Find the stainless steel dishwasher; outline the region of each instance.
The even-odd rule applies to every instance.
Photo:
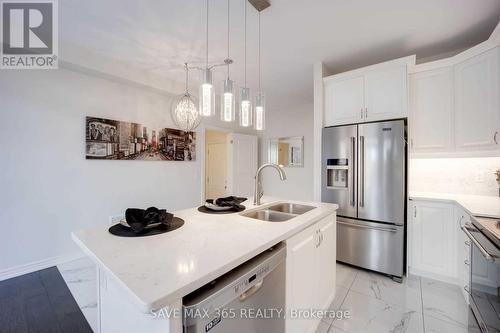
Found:
[[[279,333],[285,331],[285,266],[286,248],[282,242],[260,254],[220,277],[183,298],[183,333],[222,333],[227,332],[236,333]]]

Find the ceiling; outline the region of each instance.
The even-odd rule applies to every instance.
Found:
[[[312,64],[322,60],[333,73],[413,54],[420,58],[426,58],[471,46],[488,38],[500,18],[500,0],[493,0],[271,0],[272,6],[261,13],[262,29],[262,85],[267,97],[269,109],[287,108],[295,104],[312,103]],[[172,80],[183,81],[182,63],[186,61],[201,66],[205,61],[205,0],[105,0],[59,0],[60,51],[64,60],[65,49],[75,45],[139,71],[158,75]],[[209,63],[220,63],[227,55],[227,0],[210,0],[209,51]],[[235,62],[229,75],[239,84],[243,83],[244,46],[243,42],[244,0],[231,0],[231,14],[230,56]],[[257,15],[253,7],[248,6],[248,85],[255,91],[257,87]],[[222,67],[217,69],[216,80],[224,79],[225,71]]]

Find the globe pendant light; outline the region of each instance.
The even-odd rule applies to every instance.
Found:
[[[195,97],[189,93],[188,84],[188,74],[189,70],[187,62],[185,63],[186,79],[186,88],[185,93],[177,97],[172,105],[171,115],[174,122],[178,128],[184,131],[190,132],[197,128],[200,122],[201,118],[196,106],[198,103]]]
[[[260,20],[261,14],[259,10],[258,19],[258,76],[259,80],[258,87],[259,85],[259,90],[255,98],[255,114],[254,129],[260,131],[265,130],[265,97],[261,89],[261,18]]]
[[[234,84],[232,80],[230,80],[229,71],[230,65],[232,64],[232,60],[229,58],[229,54],[230,24],[230,0],[227,1],[228,14],[227,39],[227,58],[223,61],[227,67],[227,79],[223,81],[223,91],[221,95],[221,120],[225,122],[231,122],[235,120],[235,103],[234,88]]]
[[[209,2],[210,1],[206,0],[206,65],[204,69],[202,69],[202,84],[200,85],[199,96],[199,109],[201,116],[206,117],[210,117],[214,115],[215,111],[215,91],[213,86],[212,77],[212,68],[208,64],[208,58],[209,28],[208,22],[209,16]]]
[[[244,2],[244,87],[241,88],[240,96],[239,119],[239,125],[243,127],[248,127],[252,126],[252,106],[251,99],[250,90],[247,86],[247,24],[247,0],[243,0]]]

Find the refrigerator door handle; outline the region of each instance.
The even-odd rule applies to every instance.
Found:
[[[355,192],[355,173],[354,175],[355,169],[355,164],[356,148],[355,143],[356,145],[356,139],[355,137],[351,137],[351,162],[350,166],[351,178],[351,182],[349,185],[350,192],[351,196],[351,206],[355,207],[356,203]]]
[[[391,228],[375,227],[366,225],[351,223],[341,221],[337,221],[338,224],[344,225],[346,226],[359,228],[368,229],[380,231],[391,232],[396,232],[399,231],[395,228]]]
[[[360,177],[359,181],[360,187],[360,200],[359,205],[360,207],[364,207],[365,203],[365,172],[365,138],[364,136],[360,136],[360,156],[359,160],[360,164]]]

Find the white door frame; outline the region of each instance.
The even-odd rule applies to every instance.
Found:
[[[228,134],[236,132],[232,129],[224,128],[216,126],[210,125],[200,125],[200,135],[201,137],[199,141],[200,143],[200,154],[199,152],[201,167],[201,187],[200,200],[200,204],[204,204],[206,199],[205,193],[206,189],[205,183],[206,181],[206,158],[205,154],[206,148],[206,131],[211,130],[220,132]]]

